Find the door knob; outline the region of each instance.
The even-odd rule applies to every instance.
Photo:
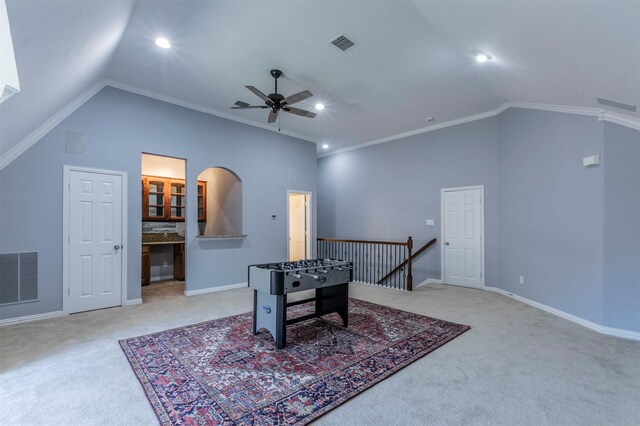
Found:
[[[120,245],[115,245],[114,248],[115,250],[119,250],[120,249]]]
[[[449,242],[445,242],[444,244],[448,246],[449,244]]]

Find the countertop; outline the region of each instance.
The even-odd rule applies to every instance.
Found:
[[[184,237],[176,233],[150,233],[146,234],[142,234],[142,245],[150,245],[173,244],[180,244],[184,243]]]

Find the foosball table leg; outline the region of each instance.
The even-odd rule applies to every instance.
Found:
[[[348,327],[348,283],[316,289],[316,313],[321,314],[327,312],[336,312],[342,319],[345,327]]]
[[[286,305],[287,295],[274,295],[260,291],[254,290],[253,332],[256,335],[260,329],[266,329],[271,333],[276,343],[276,348],[281,349],[285,347],[286,343]]]

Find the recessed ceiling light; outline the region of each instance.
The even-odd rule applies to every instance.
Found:
[[[322,147],[324,149],[328,149],[329,147],[329,145],[327,144],[323,144]]]
[[[165,49],[167,49],[171,47],[171,45],[169,41],[165,38],[161,37],[155,40],[155,44],[159,47]]]
[[[484,53],[477,53],[475,57],[477,62],[482,63],[486,62],[492,59],[493,58],[489,55]]]
[[[433,122],[434,120],[434,118],[432,117],[427,117],[426,120],[428,122]]]
[[[315,109],[318,110],[322,110],[324,109],[324,105],[322,103],[319,103],[315,104]]]

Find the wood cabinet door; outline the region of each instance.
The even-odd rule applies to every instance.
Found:
[[[143,244],[142,249],[142,254],[141,277],[141,282],[142,286],[150,284],[150,255],[149,246]]]
[[[207,208],[206,201],[206,195],[207,181],[198,181],[197,190],[197,196],[198,206],[197,204],[198,212],[198,222],[206,222],[206,212]]]
[[[181,244],[174,244],[174,257],[173,261],[174,265],[174,280],[185,281],[185,246],[182,242]]]
[[[186,188],[184,180],[174,179],[167,179],[167,185],[170,190],[167,194],[168,199],[167,206],[168,220],[173,221],[185,221],[186,195]]]
[[[142,214],[143,220],[150,221],[161,221],[166,219],[168,214],[166,201],[168,188],[166,180],[162,178],[150,177],[143,177],[143,210]]]

